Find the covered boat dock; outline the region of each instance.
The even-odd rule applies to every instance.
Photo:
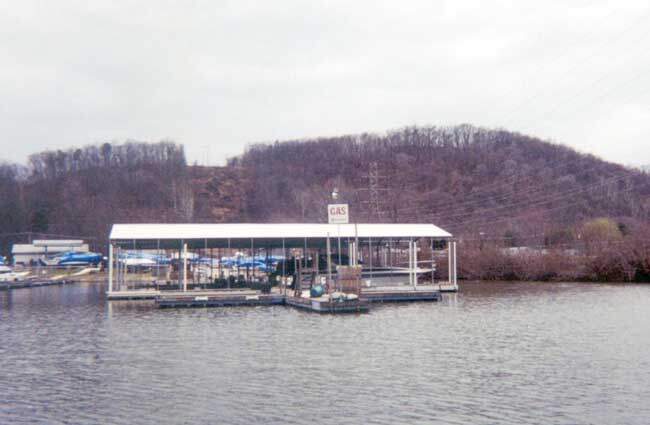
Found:
[[[329,293],[340,294],[345,287],[343,274],[352,272],[359,284],[359,303],[398,301],[437,300],[440,291],[457,291],[456,262],[456,244],[451,234],[432,224],[359,223],[354,224],[290,223],[230,223],[226,224],[114,224],[109,239],[108,280],[108,299],[147,299],[154,298],[160,306],[244,305],[247,299],[254,305],[264,304],[263,300],[269,297],[269,304],[277,304],[281,298],[288,304],[304,304],[309,300],[315,310],[327,310],[327,301],[308,293],[314,286],[323,285]],[[230,285],[237,282],[239,288],[259,292],[229,303],[228,296],[234,293]],[[130,259],[144,254],[155,259],[139,268]]]

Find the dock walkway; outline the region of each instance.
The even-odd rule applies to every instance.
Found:
[[[77,282],[74,280],[68,280],[63,279],[59,280],[44,280],[46,281],[36,280],[13,281],[7,282],[0,282],[0,291],[27,288],[34,288],[46,286],[59,285],[71,284]]]
[[[119,291],[114,291],[106,294],[109,300],[152,300],[160,308],[219,307],[285,305],[314,312],[335,314],[340,313],[362,313],[370,311],[370,303],[433,301],[439,301],[441,297],[440,290],[432,286],[424,286],[414,289],[410,287],[398,287],[364,288],[359,298],[354,300],[331,300],[326,297],[312,298],[298,297],[276,291],[266,294],[256,290],[240,289],[232,290],[224,290],[162,291],[150,289]]]
[[[404,302],[427,301],[439,301],[441,296],[438,288],[431,286],[424,287],[418,287],[414,289],[411,287],[389,287],[363,288],[361,291],[361,298],[371,302],[377,302],[381,303],[390,302]]]
[[[369,311],[369,304],[367,300],[360,299],[352,300],[344,300],[340,301],[321,298],[306,298],[290,296],[287,296],[285,300],[286,304],[293,307],[314,312],[330,314],[351,313],[365,313]]]

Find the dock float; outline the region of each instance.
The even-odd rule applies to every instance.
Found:
[[[257,306],[280,305],[284,304],[284,296],[280,294],[262,294],[256,291],[237,291],[201,292],[197,291],[172,294],[160,294],[155,297],[155,303],[160,308],[180,308],[203,307],[223,307],[246,306]]]
[[[431,288],[413,290],[412,288],[406,289],[378,288],[365,288],[361,290],[361,299],[375,303],[398,302],[432,301],[439,301],[441,297],[440,290]]]
[[[452,293],[460,291],[459,290],[459,288],[457,284],[440,284],[439,287],[440,292]]]
[[[263,293],[257,290],[242,289],[203,291],[169,291],[145,290],[114,291],[106,294],[109,300],[153,300],[158,308],[224,307],[285,305],[303,310],[327,314],[352,313],[365,313],[369,311],[371,303],[406,302],[425,302],[438,301],[442,298],[440,291],[437,287],[411,288],[385,287],[383,288],[364,288],[359,297],[354,299],[336,298],[332,299],[328,296],[310,298],[292,295],[285,295],[277,292]]]
[[[159,294],[160,296],[160,291],[156,290],[129,290],[127,291],[115,291],[107,292],[106,295],[108,300],[129,300],[133,301],[138,300],[154,300]]]
[[[27,288],[34,288],[47,286],[58,285],[63,285],[75,283],[77,281],[71,280],[48,280],[46,281],[24,281],[2,282],[0,284],[0,291]]]
[[[297,308],[314,312],[328,314],[351,313],[367,313],[369,310],[369,305],[368,301],[360,299],[352,300],[334,300],[314,298],[305,298],[301,297],[287,296],[285,301],[287,305]]]

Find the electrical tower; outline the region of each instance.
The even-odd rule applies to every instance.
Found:
[[[380,221],[384,213],[383,209],[384,205],[383,206],[382,192],[386,192],[387,188],[382,188],[380,182],[383,177],[379,173],[379,167],[378,162],[374,161],[369,163],[369,168],[367,177],[368,181],[368,200],[363,202],[367,205],[368,217],[369,220],[373,220]]]

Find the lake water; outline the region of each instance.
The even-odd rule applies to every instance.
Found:
[[[101,285],[79,285],[18,290],[0,293],[0,424],[249,424],[253,423],[326,424],[470,424],[650,424],[650,286],[571,284],[496,283],[462,284],[460,293],[445,296],[442,302],[376,306],[370,314],[358,316],[323,316],[281,307],[159,310],[147,303],[107,302]]]

